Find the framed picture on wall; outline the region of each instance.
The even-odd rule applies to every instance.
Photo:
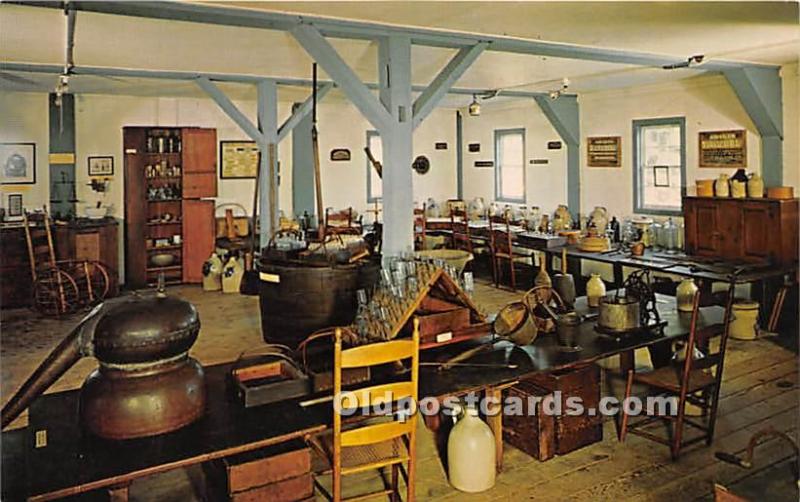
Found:
[[[621,167],[621,136],[605,136],[601,137],[587,137],[587,165],[590,167]]]
[[[0,143],[0,177],[2,184],[35,184],[36,180],[36,147],[35,143]]]
[[[112,176],[114,173],[114,160],[113,156],[96,156],[92,157],[88,157],[88,176]]]
[[[21,193],[9,193],[7,197],[6,221],[17,221],[22,220],[23,212],[24,211],[23,196]]]
[[[220,141],[220,179],[251,179],[256,177],[257,168],[260,158],[260,151],[255,141]]]

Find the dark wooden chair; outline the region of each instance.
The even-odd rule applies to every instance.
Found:
[[[355,219],[353,215],[353,208],[351,207],[340,211],[334,211],[330,208],[326,208],[325,213],[325,230],[327,235],[362,235],[362,227],[361,222]]]
[[[512,290],[516,289],[516,277],[515,262],[519,260],[530,259],[526,255],[515,253],[512,240],[512,234],[510,229],[511,223],[507,214],[500,216],[489,216],[490,249],[494,281],[496,287],[500,287],[501,272],[503,268],[503,264],[507,264],[509,269],[509,277]]]
[[[472,238],[470,232],[468,213],[463,209],[453,208],[450,213],[451,233],[452,231],[451,244],[453,249],[465,250],[474,255]]]
[[[421,208],[414,208],[414,236],[415,248],[418,250],[422,250],[426,249],[426,228],[427,224],[426,209],[426,205],[424,202]]]
[[[643,410],[644,416],[632,420],[623,405],[618,439],[623,442],[628,432],[670,446],[672,459],[677,461],[682,448],[704,440],[708,446],[713,440],[727,342],[729,334],[734,291],[734,285],[730,284],[725,301],[725,313],[723,323],[699,329],[697,325],[700,309],[700,292],[695,295],[684,362],[673,364],[645,373],[628,372],[624,399],[630,399],[633,383],[642,384],[648,389],[648,396],[669,396],[677,399],[677,414],[650,414],[653,410]],[[669,434],[666,438],[649,430],[656,422],[666,422]],[[686,416],[686,403],[699,406],[701,413],[699,421]],[[692,438],[684,439],[684,426],[689,426],[701,432]],[[710,341],[716,337],[720,337],[717,351],[712,353]],[[695,348],[706,354],[701,358],[695,358]]]

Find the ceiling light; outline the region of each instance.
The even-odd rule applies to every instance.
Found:
[[[701,54],[691,56],[684,61],[677,63],[665,65],[662,66],[662,69],[670,70],[682,68],[693,67],[701,65],[704,61],[704,56],[705,55]]]
[[[471,104],[470,104],[468,108],[468,112],[470,116],[479,116],[481,112],[481,106],[477,99],[476,95],[473,94],[473,100]]]

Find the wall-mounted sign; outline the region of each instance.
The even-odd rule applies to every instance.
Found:
[[[338,148],[336,149],[332,149],[330,153],[330,161],[351,161],[351,153],[349,149],[343,148]]]
[[[562,142],[560,141],[549,141],[548,143],[547,141],[547,146],[548,150],[560,150],[562,147]]]
[[[225,179],[240,179],[255,178],[259,161],[260,152],[258,147],[254,141],[220,141],[220,178]]]
[[[472,153],[475,153],[480,152],[480,144],[478,143],[472,143],[468,144],[468,151]]]
[[[544,165],[549,164],[549,159],[531,159],[529,162],[530,164],[535,165]]]
[[[747,163],[746,150],[746,130],[730,130],[725,131],[699,132],[699,166],[716,168],[723,167],[746,167]]]
[[[485,160],[483,161],[475,161],[474,163],[474,167],[479,168],[490,168],[494,167],[494,162],[490,160]]]
[[[587,137],[587,165],[590,167],[621,167],[621,136],[606,136],[602,137]]]
[[[436,142],[435,145],[435,149],[438,150],[446,150],[448,149],[448,145],[447,142]]]

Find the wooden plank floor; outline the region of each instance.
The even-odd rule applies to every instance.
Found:
[[[559,500],[639,500],[670,501],[708,498],[714,483],[737,486],[788,476],[786,462],[792,451],[779,441],[771,440],[758,448],[753,469],[745,470],[718,462],[713,455],[716,450],[742,453],[752,433],[770,426],[797,436],[798,416],[798,356],[765,339],[748,342],[731,340],[726,363],[716,438],[712,447],[698,446],[688,449],[679,462],[671,463],[668,448],[631,435],[625,443],[617,442],[612,420],[605,422],[604,441],[570,454],[542,463],[507,445],[504,460],[505,470],[498,475],[496,486],[485,493],[469,495],[457,492],[448,485],[446,473],[437,453],[433,435],[424,428],[420,429],[417,497],[421,500],[447,501],[452,500],[480,501],[502,499],[554,501]],[[199,310],[203,328],[191,354],[206,365],[234,359],[243,351],[261,344],[260,323],[257,298],[204,292],[198,287],[183,286],[172,288],[168,292],[193,302]],[[60,320],[42,319],[27,311],[3,311],[0,327],[0,388],[3,404],[36,366],[78,320],[78,316]],[[198,469],[176,471],[134,483],[131,493],[132,499],[141,501],[204,500],[202,477]],[[519,298],[520,294],[497,289],[479,281],[476,287],[476,301],[486,313],[496,312],[505,303]],[[85,358],[58,381],[51,391],[77,388],[96,363]],[[345,481],[345,493],[358,493],[381,484],[378,474],[366,473]],[[795,485],[785,482],[774,492],[764,493],[763,500],[799,500]],[[13,426],[25,425],[27,419],[23,415]]]

